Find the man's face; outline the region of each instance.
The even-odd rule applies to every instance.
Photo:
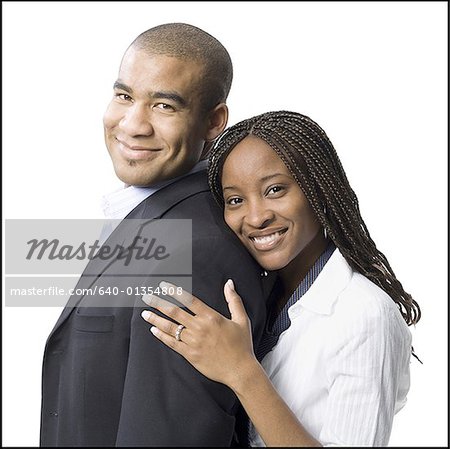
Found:
[[[114,95],[104,115],[104,130],[106,143],[117,176],[124,182],[131,185],[144,186],[153,185],[186,173],[199,161],[206,138],[208,129],[207,114],[202,113],[200,90],[202,75],[202,66],[197,63],[163,55],[154,55],[131,47],[126,53],[121,64],[118,78],[114,85]]]

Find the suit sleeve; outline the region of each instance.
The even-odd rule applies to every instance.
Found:
[[[141,312],[148,307],[142,302],[137,301],[132,316],[128,363],[116,446],[231,446],[239,404],[233,392],[225,385],[209,380],[188,363],[184,358],[157,340],[149,331],[149,325],[140,316]],[[223,295],[223,286],[227,279],[233,279],[237,290],[242,297],[252,324],[254,345],[258,345],[264,326],[266,309],[261,284],[261,270],[237,239],[217,234],[212,237],[199,236],[193,240],[192,273],[192,293],[229,318],[228,308]]]

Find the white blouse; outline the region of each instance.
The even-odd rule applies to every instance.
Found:
[[[353,271],[337,248],[312,285],[299,301],[288,309],[291,326],[281,334],[277,344],[263,359],[262,364],[276,389],[307,431],[324,446],[387,446],[390,437],[394,414],[404,406],[410,383],[409,369],[411,350],[411,334],[395,303],[384,291],[359,273]],[[251,425],[250,446],[264,446],[264,442]]]

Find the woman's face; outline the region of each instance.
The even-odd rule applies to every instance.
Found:
[[[250,135],[243,139],[231,152],[224,163],[222,177],[223,196],[225,203],[224,217],[226,222],[257,261],[263,268],[270,271],[284,268],[300,254],[316,235],[320,227],[307,199],[285,165],[272,148],[260,138]]]

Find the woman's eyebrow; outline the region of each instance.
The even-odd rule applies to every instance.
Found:
[[[265,182],[275,177],[282,176],[287,176],[286,174],[282,173],[275,173],[263,177],[258,181]],[[222,187],[223,192],[225,190],[227,190],[238,189],[239,187],[232,185],[227,186]]]
[[[272,178],[279,176],[286,176],[286,174],[280,173],[275,173],[273,174],[272,174],[262,177],[260,180],[264,182],[271,179]]]

